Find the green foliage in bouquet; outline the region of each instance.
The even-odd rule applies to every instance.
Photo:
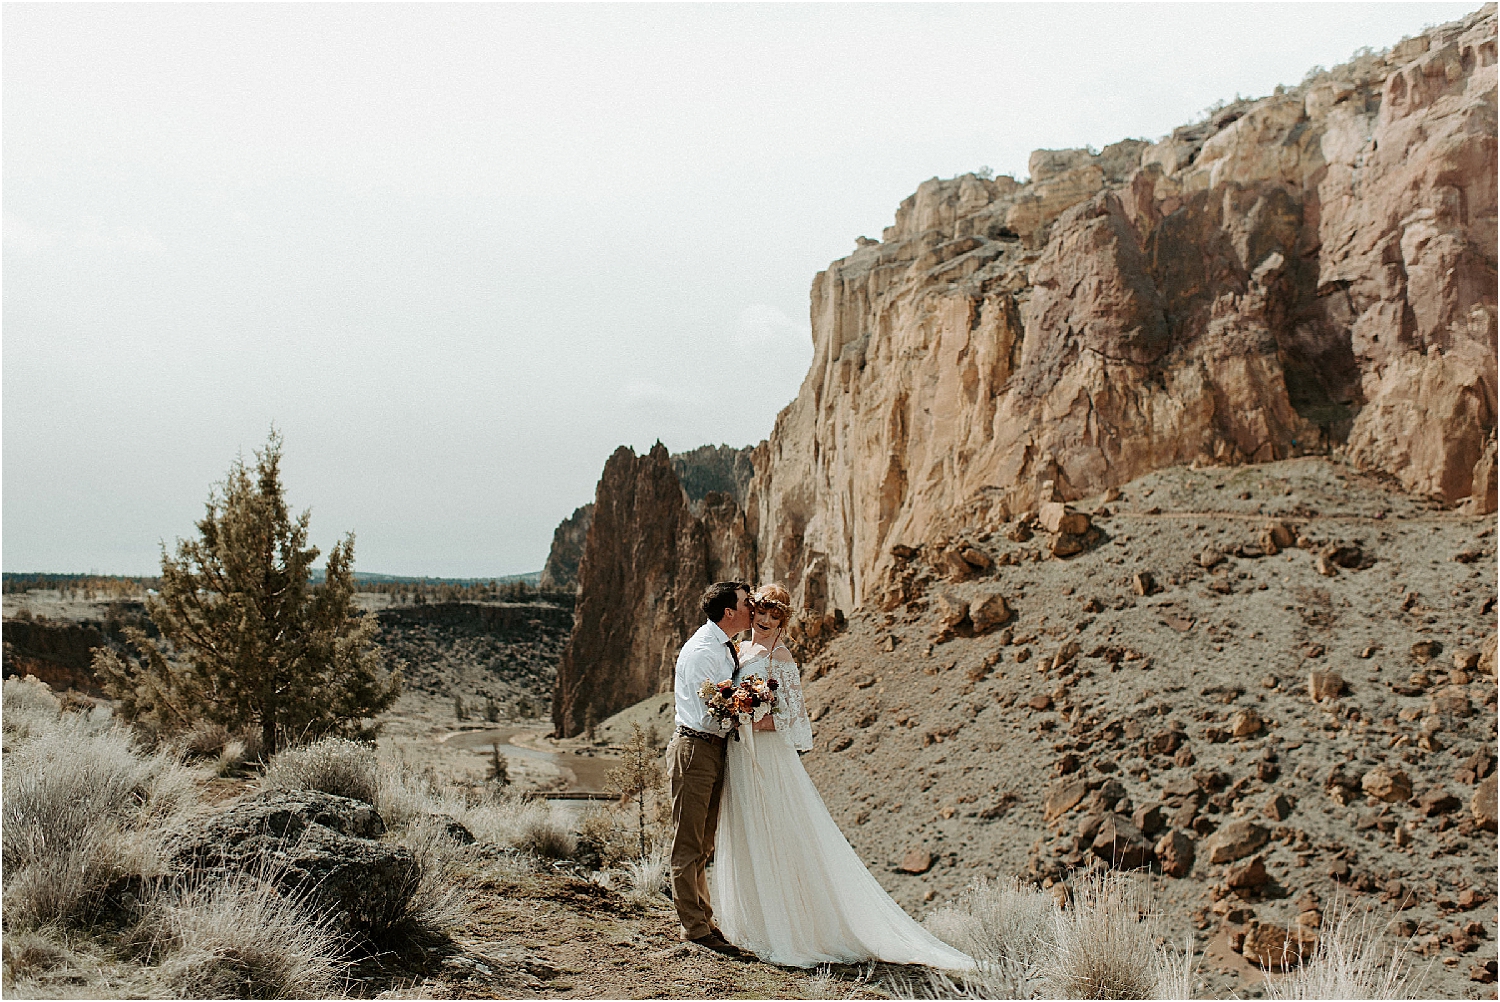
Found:
[[[147,598],[147,613],[163,637],[157,641],[139,629],[127,629],[127,641],[140,655],[139,661],[100,647],[94,654],[94,672],[126,717],[158,733],[186,730],[205,719],[233,728],[258,728],[265,755],[287,743],[332,734],[355,738],[372,738],[376,728],[372,718],[391,706],[401,689],[400,670],[386,672],[375,640],[376,618],[360,614],[354,604],[353,535],[349,534],[329,552],[323,583],[313,587],[310,572],[320,550],[307,544],[309,512],[291,518],[279,472],[283,441],[274,428],[264,449],[256,451],[254,469],[237,459],[223,484],[213,487],[195,539],[179,540],[175,558],[163,548],[159,594]]]

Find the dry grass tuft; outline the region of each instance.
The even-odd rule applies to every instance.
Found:
[[[262,781],[266,789],[314,790],[358,800],[375,805],[378,799],[379,775],[375,750],[372,745],[330,736],[309,744],[287,748],[272,756]]]
[[[181,881],[152,901],[134,936],[144,947],[148,961],[156,962],[145,973],[153,994],[163,993],[182,998],[322,998],[338,991],[344,966],[338,959],[345,946],[327,922],[298,901],[279,894],[271,881],[247,874],[208,882]]]
[[[1148,999],[1158,996],[1158,918],[1147,906],[1134,879],[1116,871],[1091,870],[1077,875],[1070,906],[1054,913],[1052,947],[1042,968],[1047,997],[1071,999]]]
[[[490,801],[467,809],[461,819],[478,839],[549,859],[569,859],[576,852],[577,841],[565,817],[545,801],[525,799],[513,793],[503,792]]]
[[[654,849],[645,857],[628,861],[624,864],[625,892],[626,896],[642,902],[662,900],[670,885],[671,873],[668,847],[664,845]]]
[[[100,904],[107,887],[122,877],[154,875],[160,871],[159,851],[162,835],[194,808],[196,793],[192,775],[166,750],[147,757],[139,754],[129,733],[94,715],[65,714],[10,753],[6,768],[0,851],[5,881],[4,900],[7,924],[22,927],[89,919]]]
[[[1325,911],[1316,948],[1307,960],[1281,979],[1267,979],[1266,988],[1268,998],[1290,1000],[1319,999],[1403,999],[1424,997],[1424,974],[1414,969],[1407,943],[1384,935],[1388,921],[1369,910],[1356,911],[1344,896],[1333,900]]]
[[[0,703],[0,718],[3,722],[3,730],[7,743],[11,740],[23,741],[49,729],[56,723],[61,711],[61,702],[45,683],[28,674],[24,679],[10,678],[3,682],[3,699]]]
[[[469,903],[460,883],[462,872],[474,863],[476,854],[472,847],[462,844],[447,831],[447,818],[428,815],[411,821],[394,840],[411,851],[419,869],[418,884],[408,903],[408,917],[411,922],[431,930],[441,930],[462,925],[470,913]]]
[[[398,828],[417,818],[435,814],[443,814],[460,818],[470,807],[463,796],[452,790],[443,790],[431,774],[418,771],[401,762],[383,764],[378,771],[375,806],[387,825]]]

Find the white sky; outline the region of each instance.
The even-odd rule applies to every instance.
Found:
[[[813,274],[892,222],[896,206],[924,179],[988,167],[1024,178],[1029,151],[1161,136],[1222,97],[1262,95],[1368,45],[1377,49],[1477,8],[1477,4],[1042,5],[4,5],[3,39],[3,569],[154,573],[160,541],[190,534],[212,484],[276,422],[285,435],[288,491],[323,547],[353,529],[359,570],[471,577],[538,570],[557,522],[591,497],[603,462],[615,446],[749,444],[765,437],[811,360],[806,297]]]

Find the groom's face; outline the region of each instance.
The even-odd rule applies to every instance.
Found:
[[[749,628],[751,624],[752,614],[748,600],[749,596],[747,591],[741,589],[736,592],[737,604],[735,608],[729,611],[722,625],[725,633],[732,636]]]

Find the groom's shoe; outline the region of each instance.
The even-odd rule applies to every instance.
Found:
[[[718,932],[711,932],[706,935],[688,941],[724,956],[732,958],[739,958],[745,956],[738,948],[729,943]]]

